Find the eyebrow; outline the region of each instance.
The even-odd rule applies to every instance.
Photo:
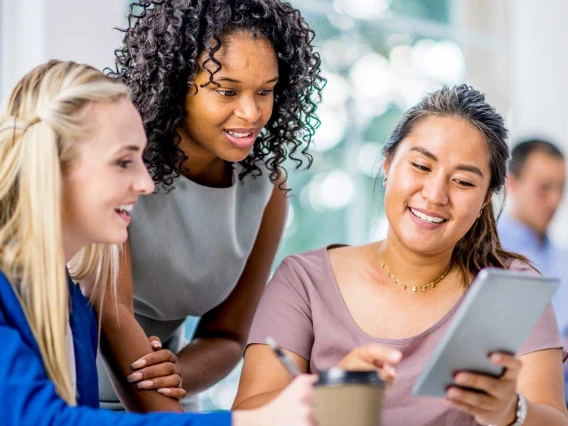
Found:
[[[469,172],[476,174],[483,178],[484,177],[482,171],[478,167],[471,165],[461,164],[456,167],[456,170],[459,170]],[[409,151],[415,151],[420,153],[434,161],[438,161],[438,158],[432,153],[426,149],[422,147],[412,147]]]
[[[139,146],[135,145],[125,145],[127,146],[123,146],[116,150],[115,154],[118,154],[124,152],[122,151],[127,151],[138,152],[141,150]]]
[[[227,82],[237,84],[243,83],[239,80],[228,77],[218,77],[220,78],[215,78],[214,82],[221,82],[219,81]],[[264,84],[274,83],[278,81],[279,77],[277,76],[265,82]]]

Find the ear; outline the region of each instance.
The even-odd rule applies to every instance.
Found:
[[[481,209],[478,215],[477,214],[477,218],[480,218],[482,214],[484,208],[487,207],[491,200],[493,194],[493,190],[489,190],[487,194]]]
[[[390,158],[386,158],[383,164],[382,168],[383,174],[386,177],[388,175],[388,171],[390,166]]]
[[[486,196],[486,198],[484,202],[483,207],[486,207],[491,201],[491,199],[493,195],[493,189],[489,190]]]
[[[518,179],[513,174],[509,174],[507,177],[506,182],[507,190],[511,192],[515,192],[517,187]]]

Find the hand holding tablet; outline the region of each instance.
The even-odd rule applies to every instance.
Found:
[[[479,373],[498,378],[503,372],[503,366],[491,362],[489,355],[495,352],[515,354],[528,336],[550,301],[559,284],[558,280],[531,274],[500,269],[485,269],[480,272],[465,297],[453,320],[426,367],[415,383],[411,393],[417,396],[445,397],[447,388],[452,385],[460,386],[455,380],[454,374],[464,371]]]

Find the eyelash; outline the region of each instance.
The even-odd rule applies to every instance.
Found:
[[[411,165],[418,170],[422,172],[426,172],[431,170],[427,167],[416,163],[411,163]],[[461,186],[471,188],[469,187],[474,187],[476,186],[468,182],[457,179],[453,180],[459,185]]]
[[[411,165],[420,171],[430,171],[430,169],[429,168],[416,163],[412,163],[411,161]]]
[[[125,169],[129,166],[128,165],[132,163],[132,161],[130,160],[121,160],[117,162],[117,166],[121,168]]]
[[[221,95],[223,97],[231,97],[236,96],[236,92],[232,90],[217,90],[217,93]],[[258,93],[259,95],[264,97],[269,95],[274,90],[272,89],[263,89],[265,90],[260,90]],[[262,95],[261,92],[265,92]],[[227,93],[231,93],[230,95]]]
[[[462,181],[457,179],[454,181],[460,185],[460,186],[467,187],[474,187],[476,186],[468,182]]]

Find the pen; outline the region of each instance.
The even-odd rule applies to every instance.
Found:
[[[266,341],[267,345],[271,348],[277,357],[281,362],[284,366],[290,375],[295,378],[301,374],[293,360],[285,353],[277,345],[275,341],[272,337],[267,337]]]

